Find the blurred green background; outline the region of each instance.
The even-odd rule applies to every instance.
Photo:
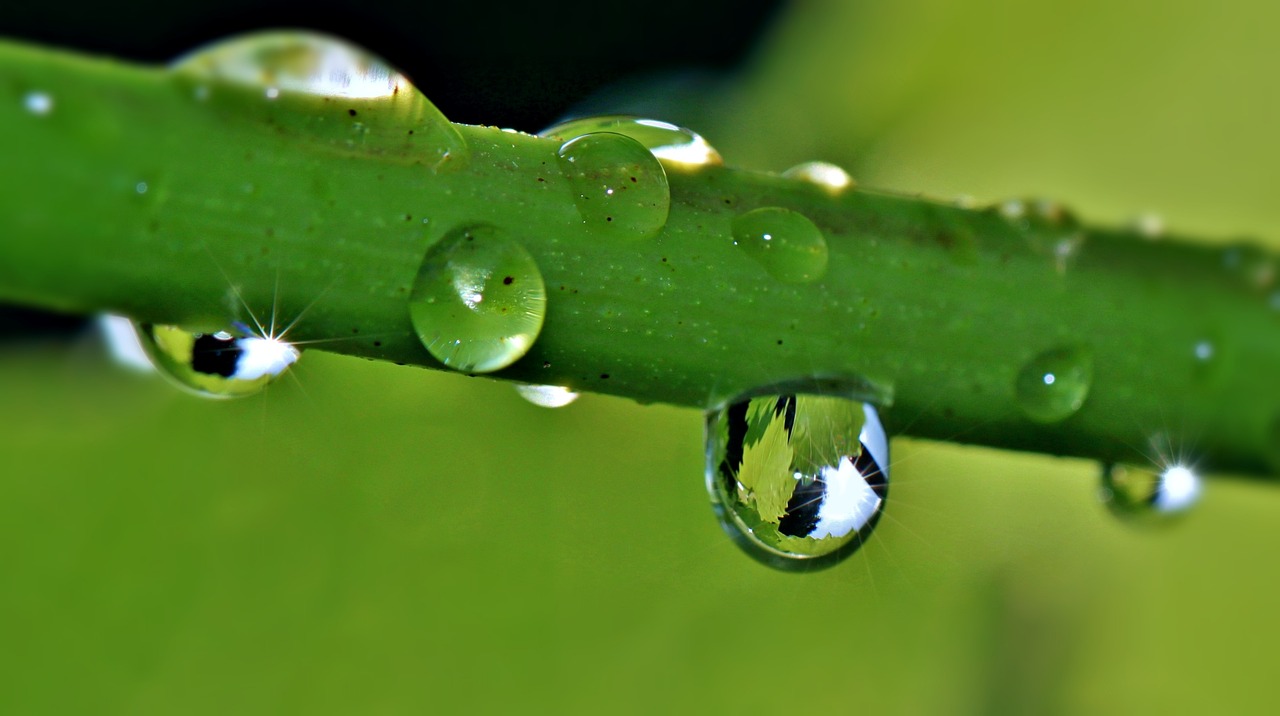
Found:
[[[90,335],[74,342],[8,340],[0,354],[0,713],[396,713],[441,709],[464,711],[912,713],[1270,713],[1280,619],[1272,614],[1280,582],[1273,565],[1280,494],[1267,483],[1214,476],[1198,511],[1168,529],[1141,531],[1113,520],[1097,501],[1097,465],[905,439],[894,442],[889,510],[870,543],[843,565],[817,574],[777,574],[744,557],[718,529],[702,486],[702,419],[696,412],[591,396],[554,412],[524,403],[507,385],[311,352],[262,398],[207,403],[113,366]],[[512,18],[529,36],[494,28],[496,11],[319,4],[306,11],[285,4],[257,14],[234,2],[223,8],[31,9],[0,22],[0,33],[146,59],[167,57],[224,30],[290,24],[342,32],[403,65],[448,116],[532,131],[619,77],[636,78],[594,102],[647,107],[702,130],[732,163],[775,170],[809,158],[838,161],[866,185],[988,200],[1031,193],[1065,200],[1086,217],[1119,224],[1140,211],[1161,211],[1170,227],[1221,239],[1239,235],[1280,237],[1280,206],[1272,197],[1280,169],[1277,6],[1257,1],[1214,7],[1186,2],[812,1],[697,10],[653,3],[610,11],[540,5]]]

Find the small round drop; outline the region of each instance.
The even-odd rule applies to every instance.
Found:
[[[1033,421],[1041,423],[1056,423],[1069,417],[1079,410],[1087,398],[1093,375],[1093,365],[1091,353],[1084,348],[1061,348],[1043,352],[1024,365],[1017,375],[1014,386],[1017,402],[1023,413]]]
[[[852,177],[843,169],[836,165],[819,161],[812,161],[797,165],[783,172],[782,176],[807,182],[822,188],[831,194],[837,194],[856,185]]]
[[[608,115],[569,120],[552,126],[540,132],[538,136],[555,138],[566,141],[591,133],[605,132],[624,135],[635,140],[664,162],[686,168],[724,164],[721,155],[701,136],[691,130],[663,121],[623,115]]]
[[[524,247],[501,230],[488,225],[475,225],[452,230],[428,250],[414,282],[409,301],[410,318],[415,331],[425,347],[440,362],[457,371],[472,373],[492,372],[507,367],[526,354],[540,333],[546,310],[546,291],[544,281],[536,262]]]
[[[563,386],[517,384],[515,388],[518,394],[531,404],[545,408],[557,408],[564,407],[578,400],[579,394]]]
[[[792,210],[776,207],[766,207],[749,211],[734,218],[731,227],[734,244],[758,262],[775,279],[788,283],[810,283],[821,279],[826,273],[828,262],[828,247],[820,230],[805,216]]]
[[[745,398],[707,414],[706,480],[711,500],[724,529],[749,555],[772,567],[789,570],[807,570],[833,565],[851,554],[868,538],[884,510],[889,480],[888,443],[876,411],[871,405],[837,396],[810,394],[783,394]]]
[[[159,372],[181,388],[203,397],[214,398],[244,397],[261,392],[299,359],[300,351],[285,341],[250,334],[239,336],[226,332],[192,332],[176,326],[147,324],[136,324],[136,332],[145,352]]]
[[[1184,514],[1198,502],[1202,489],[1201,477],[1190,467],[1182,464],[1173,464],[1168,466],[1147,468],[1124,465],[1109,465],[1103,468],[1101,494],[1103,501],[1112,513],[1127,520],[1138,520],[1148,522],[1161,521]]]
[[[54,101],[52,96],[46,92],[40,91],[30,91],[23,98],[23,105],[25,110],[30,113],[37,116],[45,116],[51,113],[54,108]]]
[[[567,141],[560,148],[558,154],[560,167],[573,192],[573,198],[584,224],[594,232],[626,240],[643,240],[657,235],[666,224],[670,206],[670,193],[665,170],[650,152],[636,140],[620,134],[604,132],[588,134]]]

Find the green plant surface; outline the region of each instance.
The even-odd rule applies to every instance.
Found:
[[[324,342],[323,349],[402,363],[439,367],[410,328],[406,302],[427,248],[461,226],[489,224],[520,241],[540,267],[549,295],[545,329],[528,354],[498,377],[704,408],[755,388],[814,376],[849,380],[855,393],[885,405],[891,432],[1114,461],[1146,460],[1154,434],[1177,446],[1196,439],[1211,467],[1247,473],[1271,472],[1280,420],[1280,384],[1269,369],[1280,361],[1280,336],[1271,304],[1275,260],[1258,246],[1206,247],[1175,238],[1143,242],[1136,233],[1085,228],[1057,205],[1026,200],[981,211],[858,189],[838,194],[798,180],[729,168],[666,166],[672,207],[659,235],[634,243],[585,217],[574,197],[599,176],[599,168],[566,170],[558,141],[488,128],[449,125],[427,101],[409,90],[387,101],[289,95],[271,101],[260,88],[212,82],[189,73],[139,68],[10,44],[0,49],[9,92],[0,119],[15,171],[0,201],[9,239],[0,253],[0,296],[66,311],[114,311],[146,322],[220,328],[275,310],[277,321],[296,322],[290,340]],[[770,205],[788,208],[812,220],[825,236],[829,258],[821,280],[780,281],[733,238],[734,217]],[[1018,383],[1036,357],[1063,350],[1082,357],[1092,384],[1065,413],[1020,409]],[[663,178],[655,163],[648,175],[636,164],[638,192]],[[52,98],[52,112],[33,112],[24,102],[33,93]]]

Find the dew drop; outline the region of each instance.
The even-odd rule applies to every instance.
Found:
[[[1144,213],[1135,218],[1132,225],[1134,230],[1142,237],[1148,240],[1157,240],[1163,238],[1166,232],[1165,222],[1159,214],[1153,213]]]
[[[416,333],[429,352],[445,365],[458,371],[479,373],[495,371],[507,367],[523,356],[534,343],[542,327],[546,309],[546,293],[543,278],[535,261],[523,246],[501,230],[488,225],[477,225],[452,230],[428,250],[415,280],[409,302],[410,317]]]
[[[868,538],[883,511],[888,492],[888,443],[876,411],[871,405],[842,397],[814,394],[785,394],[749,397],[707,414],[707,487],[723,529],[753,558],[778,569],[803,570],[831,566],[855,551]]]
[[[723,164],[722,157],[704,138],[691,130],[662,121],[622,115],[608,115],[570,120],[554,125],[540,132],[538,136],[555,138],[565,142],[588,134],[604,132],[623,135],[634,139],[662,161],[685,168]]]
[[[1173,464],[1162,467],[1140,467],[1118,464],[1105,466],[1102,473],[1101,498],[1112,513],[1128,520],[1159,521],[1183,514],[1196,504],[1202,491],[1201,477],[1190,467],[1182,464]]]
[[[30,113],[39,116],[45,116],[51,113],[54,107],[54,101],[51,95],[42,91],[32,91],[25,94],[23,98],[23,105],[25,110]]]
[[[996,207],[996,212],[1023,234],[1032,251],[1050,256],[1058,273],[1064,274],[1079,254],[1086,240],[1086,233],[1073,213],[1059,202],[1045,199],[1010,199]]]
[[[548,385],[535,385],[519,384],[514,387],[518,394],[527,401],[540,407],[549,408],[558,408],[566,406],[578,400],[579,394],[565,387]]]
[[[591,133],[569,140],[561,146],[558,153],[560,166],[573,191],[575,202],[584,223],[593,231],[628,240],[640,240],[656,236],[666,223],[670,204],[668,181],[664,169],[647,149],[635,140],[619,133]]]
[[[188,331],[178,326],[146,324],[136,324],[136,331],[143,348],[158,372],[179,386],[200,396],[214,398],[242,397],[259,393],[297,361],[301,353],[296,347],[282,340],[262,337],[246,332],[238,336],[228,332],[201,333]]]
[[[819,161],[812,161],[797,165],[783,172],[782,176],[807,182],[819,186],[833,195],[855,186],[855,181],[845,170],[836,165]]]
[[[734,244],[758,262],[777,280],[789,283],[809,283],[821,279],[826,272],[828,261],[828,247],[820,230],[806,216],[794,211],[777,207],[766,207],[749,211],[734,218],[731,227]]]
[[[1062,348],[1047,351],[1036,356],[1019,371],[1015,381],[1015,390],[1017,402],[1024,414],[1033,421],[1044,423],[1054,423],[1065,419],[1078,411],[1088,396],[1093,374],[1092,354],[1084,348]]]

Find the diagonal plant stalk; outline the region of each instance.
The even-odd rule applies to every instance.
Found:
[[[671,200],[669,217],[657,237],[624,242],[584,223],[557,157],[561,141],[447,122],[411,87],[393,101],[297,96],[267,100],[259,90],[208,87],[183,74],[5,42],[0,45],[0,299],[69,312],[114,311],[148,322],[222,328],[252,312],[298,320],[289,339],[350,355],[441,369],[413,333],[406,303],[426,250],[455,227],[486,222],[515,235],[540,267],[549,295],[544,329],[528,354],[495,377],[704,408],[758,387],[814,377],[857,388],[881,404],[889,432],[1110,461],[1143,461],[1155,444],[1195,451],[1210,468],[1262,475],[1280,466],[1280,326],[1271,256],[1252,246],[1217,248],[1170,236],[1154,241],[1135,232],[1083,227],[1056,206],[1017,202],[984,211],[858,189],[837,191],[800,180],[718,166],[665,165]],[[732,241],[731,222],[749,209],[786,207],[811,218],[826,238],[830,268],[812,283],[781,282]],[[1078,411],[1056,422],[1036,422],[1019,406],[1018,378],[1039,355],[1073,354],[1091,367],[1092,383]]]

